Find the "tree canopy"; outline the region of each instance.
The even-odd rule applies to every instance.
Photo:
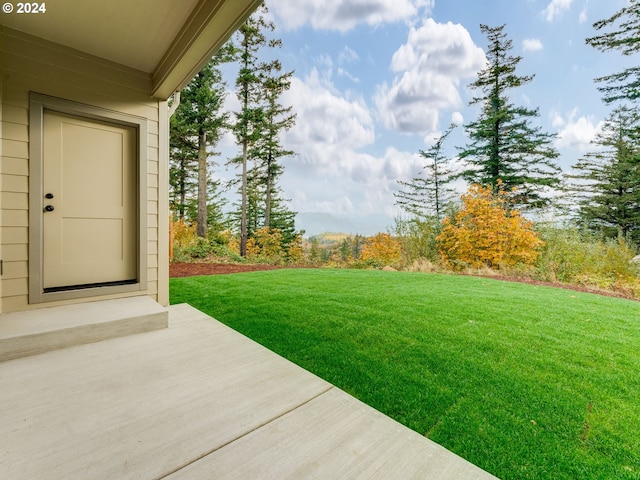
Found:
[[[539,115],[539,110],[513,105],[508,97],[511,91],[532,81],[534,76],[521,76],[516,73],[516,68],[522,57],[510,55],[513,44],[504,31],[505,25],[494,27],[480,25],[489,42],[486,67],[479,72],[477,80],[469,86],[478,93],[471,101],[470,105],[478,104],[482,108],[478,118],[464,126],[470,141],[461,151],[460,158],[468,162],[468,167],[459,175],[470,183],[490,185],[495,192],[500,181],[503,189],[510,192],[515,190],[512,200],[521,207],[539,208],[547,206],[550,202],[547,190],[560,185],[560,170],[555,161],[559,154],[552,145],[555,135],[546,133],[532,123]]]
[[[576,172],[572,177],[576,181],[575,188],[579,192],[580,218],[589,228],[601,231],[608,236],[614,236],[620,233],[633,239],[636,243],[640,243],[640,113],[635,109],[623,106],[615,109],[605,122],[602,131],[593,142],[595,149],[587,154],[573,167]]]
[[[640,52],[640,0],[629,0],[628,4],[609,18],[594,23],[593,27],[598,31],[602,31],[603,33],[586,39],[586,43],[603,52],[617,50],[624,56],[630,56]],[[610,103],[621,100],[636,101],[640,96],[640,67],[633,66],[616,73],[597,78],[596,82],[603,84],[599,89],[603,94],[603,99],[606,103]]]
[[[436,141],[429,149],[418,152],[427,162],[423,169],[424,174],[414,178],[410,182],[398,181],[405,189],[394,194],[397,205],[405,211],[421,220],[428,218],[434,218],[438,221],[442,220],[445,207],[451,200],[453,196],[453,190],[446,185],[452,180],[453,172],[447,164],[448,159],[443,156],[443,144],[456,126],[452,124]]]

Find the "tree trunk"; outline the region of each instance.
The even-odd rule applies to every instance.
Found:
[[[266,183],[266,189],[265,212],[265,218],[264,225],[266,228],[270,228],[270,222],[272,202],[272,190],[273,186],[272,169],[272,163],[273,161],[271,151],[268,155],[267,165],[266,172],[267,170]]]
[[[178,216],[181,221],[184,221],[185,217],[186,191],[186,179],[185,181],[186,173],[186,167],[184,166],[184,162],[181,162],[181,169],[179,183],[179,197]]]
[[[207,163],[206,140],[206,133],[201,131],[199,134],[198,170],[198,191],[197,214],[197,235],[202,238],[206,238],[207,234]]]
[[[242,153],[242,170],[241,193],[241,209],[240,242],[240,255],[245,258],[247,254],[247,168],[248,142],[245,135],[242,145],[243,152]]]

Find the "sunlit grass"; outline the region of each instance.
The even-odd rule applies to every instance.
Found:
[[[225,323],[499,477],[506,479],[640,479],[640,303],[559,289],[471,277],[393,272],[315,269],[294,269],[171,280],[171,303],[186,302]]]

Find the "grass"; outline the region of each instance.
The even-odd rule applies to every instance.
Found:
[[[317,269],[292,269],[171,280],[171,303],[187,302],[316,374],[404,424],[503,479],[640,479],[640,303],[559,289],[471,277],[414,273]]]

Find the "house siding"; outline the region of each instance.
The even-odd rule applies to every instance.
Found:
[[[147,289],[139,292],[101,296],[100,299],[146,294],[163,304],[167,304],[168,267],[164,267],[165,261],[158,258],[159,253],[168,248],[168,243],[157,229],[162,228],[167,220],[160,217],[161,203],[164,199],[166,161],[164,142],[168,141],[167,127],[158,123],[167,116],[159,109],[167,104],[151,98],[150,75],[0,26],[0,100],[1,174],[0,203],[2,212],[0,242],[3,273],[0,283],[1,311],[6,312],[44,306],[43,304],[29,305],[28,259],[29,195],[29,107],[30,91],[147,119],[147,134],[146,183],[147,231]],[[91,301],[98,297],[52,302],[46,305]]]

